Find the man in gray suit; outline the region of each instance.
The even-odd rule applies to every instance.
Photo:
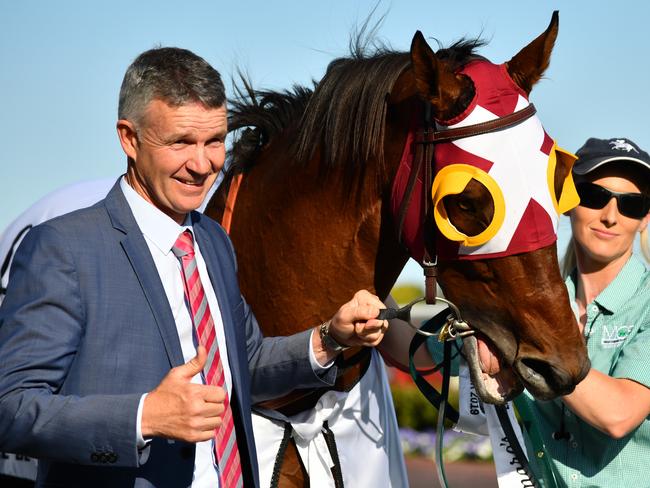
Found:
[[[37,486],[258,487],[257,465],[250,417],[251,403],[285,394],[295,388],[316,387],[332,383],[337,372],[330,364],[342,346],[378,344],[387,324],[375,319],[382,305],[378,298],[363,290],[339,309],[330,322],[287,338],[264,338],[237,285],[235,256],[228,237],[217,223],[195,212],[224,164],[227,121],[225,93],[219,74],[199,56],[178,48],[159,48],[142,53],[128,69],[121,87],[117,131],[128,161],[126,174],[118,180],[105,199],[93,206],[48,221],[30,230],[15,256],[10,283],[0,313],[0,449],[40,458]]]

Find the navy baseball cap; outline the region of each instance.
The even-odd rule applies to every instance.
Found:
[[[616,161],[628,161],[637,164],[650,173],[650,155],[631,140],[626,138],[615,138],[607,139],[589,138],[583,146],[576,153],[577,159],[573,167],[573,173],[579,175],[584,175],[608,163]]]

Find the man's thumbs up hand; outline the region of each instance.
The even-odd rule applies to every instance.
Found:
[[[191,383],[192,378],[203,370],[207,357],[207,352],[203,346],[199,346],[196,356],[186,363],[170,370],[157,387],[145,397],[142,413],[141,428],[143,438],[158,437],[181,440],[194,443],[211,439],[214,435],[214,431],[222,422],[221,416],[224,410],[225,390],[220,387]]]
[[[172,376],[180,379],[184,379],[188,382],[196,375],[202,372],[207,358],[207,352],[204,346],[199,345],[198,347],[196,356],[186,363],[185,364],[172,369],[166,377]]]

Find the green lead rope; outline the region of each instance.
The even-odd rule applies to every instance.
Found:
[[[411,376],[421,392],[429,401],[434,406],[440,411],[440,407],[446,392],[440,393],[427,382],[420,372],[416,369],[413,358],[416,351],[429,338],[420,334],[415,334],[409,346],[409,368]],[[447,321],[448,309],[446,309],[436,315],[422,326],[421,330],[427,332],[434,332],[439,330]],[[443,368],[443,389],[446,375],[447,379],[447,387],[449,382],[449,377],[450,365],[449,354],[447,360],[442,362],[432,371],[428,371],[428,375]],[[459,419],[459,414],[453,407],[446,405],[444,416],[452,422],[457,423]],[[445,346],[449,345],[449,353],[451,344],[446,341]]]
[[[445,341],[444,346],[443,373],[443,379],[441,395],[441,401],[438,410],[436,437],[437,446],[436,453],[436,463],[437,471],[440,482],[443,487],[449,486],[447,480],[444,468],[443,451],[444,420],[449,406],[447,401],[449,392],[451,343]]]
[[[541,435],[537,426],[533,419],[533,415],[529,404],[530,400],[523,394],[521,394],[513,400],[516,409],[522,421],[522,425],[529,438],[534,455],[529,461],[531,465],[535,466],[538,473],[537,480],[542,488],[557,488],[560,486],[557,480],[561,479],[553,462],[547,451]]]
[[[444,342],[444,359],[434,370],[434,372],[442,368],[442,374],[443,378],[442,389],[440,393],[431,386],[417,370],[414,363],[414,355],[418,348],[428,339],[425,335],[415,334],[409,346],[409,367],[410,373],[419,390],[431,404],[438,409],[435,456],[437,473],[440,483],[443,487],[448,487],[442,454],[444,423],[445,416],[453,423],[458,423],[459,415],[457,411],[447,403],[450,376],[451,350],[451,342]],[[439,330],[447,321],[448,309],[445,309],[424,324],[420,330],[431,332]]]
[[[441,393],[432,387],[417,370],[414,363],[414,355],[418,348],[428,339],[425,335],[415,334],[409,346],[409,367],[410,373],[419,390],[432,405],[438,409],[436,449],[436,467],[441,486],[448,487],[442,456],[443,434],[445,417],[454,424],[459,421],[459,413],[447,403],[451,363],[451,343],[448,341],[444,343],[444,350],[443,361],[434,370],[434,372],[442,369],[443,380]],[[561,479],[546,449],[540,433],[534,421],[528,398],[521,394],[513,402],[530,441],[535,455],[528,463],[534,467],[537,474],[536,481],[540,488],[559,488],[558,479]],[[422,326],[421,330],[428,332],[438,331],[447,321],[448,308],[436,315]]]

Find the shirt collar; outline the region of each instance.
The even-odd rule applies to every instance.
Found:
[[[144,236],[158,248],[163,254],[167,255],[175,243],[181,232],[192,228],[190,214],[186,216],[184,223],[180,225],[137,193],[126,181],[124,175],[120,181],[120,187],[124,195],[138,225]]]
[[[617,311],[636,294],[638,285],[643,281],[642,279],[646,269],[642,261],[633,254],[632,255],[613,281],[596,297],[595,301],[597,304],[613,313]]]
[[[594,302],[611,313],[615,313],[636,293],[638,284],[643,282],[643,276],[646,272],[646,268],[642,261],[633,253],[624,266],[615,278],[594,300]],[[566,280],[567,289],[571,303],[575,302],[575,297],[577,281],[577,272],[575,269]]]

